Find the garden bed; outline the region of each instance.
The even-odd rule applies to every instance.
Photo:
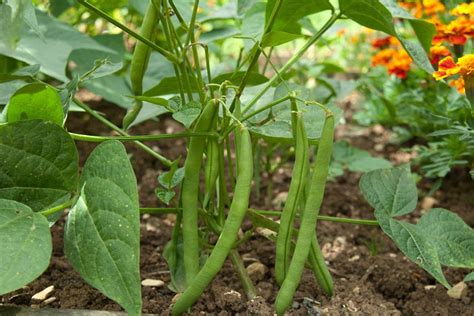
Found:
[[[474,308],[474,287],[471,282],[466,296],[460,299],[449,298],[445,289],[419,267],[405,258],[389,239],[376,227],[350,225],[341,223],[318,222],[318,236],[335,283],[335,295],[331,298],[325,296],[316,284],[310,271],[305,271],[291,310],[290,315],[346,314],[435,315],[472,315]],[[225,315],[230,314],[273,314],[272,308],[278,289],[273,273],[274,259],[274,245],[261,234],[257,234],[238,249],[247,266],[255,262],[262,263],[251,274],[261,295],[261,300],[248,302],[234,270],[228,261],[209,288],[192,309],[193,314],[206,313]],[[63,253],[64,216],[53,228],[53,255],[49,269],[38,279],[24,288],[0,297],[0,303],[45,308],[79,309],[118,311],[122,308],[90,286],[72,268]],[[175,215],[143,215],[141,223],[141,279],[162,279],[166,285],[159,287],[142,287],[144,313],[167,314],[175,294],[166,287],[170,280],[167,265],[162,255],[164,246],[169,241]],[[470,226],[474,226],[474,188],[466,170],[459,170],[451,173],[440,190],[434,194],[434,199],[422,199],[423,195],[430,190],[432,183],[424,181],[417,186],[421,189],[421,196],[417,211],[410,215],[413,222],[421,213],[425,202],[430,207],[445,207],[457,213]],[[321,215],[343,216],[354,218],[373,218],[373,211],[358,189],[359,174],[347,173],[328,183]],[[141,206],[159,206],[154,192],[161,166],[155,161],[129,143],[128,148],[138,180]],[[378,144],[379,151],[372,150],[376,147],[373,139],[386,141],[388,137],[376,137],[381,131],[367,130],[362,133],[349,133],[347,124],[336,133],[358,147],[369,150],[392,161],[399,159],[397,148],[392,145]],[[70,113],[69,131],[98,135],[110,132],[85,114]],[[160,122],[148,122],[135,129],[134,133],[157,132],[176,132],[179,126],[170,119],[163,118]],[[182,141],[170,140],[153,144],[167,157],[174,158],[184,154]],[[284,168],[274,178],[273,197],[287,190],[292,170]],[[48,304],[31,302],[31,296],[51,285],[55,287]],[[97,110],[107,113],[113,121],[120,122],[116,109],[100,102],[96,102],[91,105]],[[453,284],[460,282],[468,271],[447,269],[446,277]],[[84,160],[95,146],[95,144],[78,142],[80,157]],[[253,195],[252,208],[275,208],[275,205],[267,205]],[[242,227],[248,229],[252,225],[248,220]]]

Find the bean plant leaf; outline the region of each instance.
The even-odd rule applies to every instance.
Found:
[[[187,128],[189,128],[192,124],[198,117],[201,111],[201,106],[198,102],[194,101],[190,101],[182,106],[177,112],[173,113],[172,117],[177,121],[181,123]]]
[[[343,14],[354,21],[366,27],[384,32],[391,35],[395,36],[396,34],[393,24],[393,19],[389,10],[377,0],[339,0],[339,4],[342,15]]]
[[[429,238],[431,242],[436,248],[441,264],[452,267],[469,268],[474,268],[474,230],[465,223],[459,216],[454,213],[444,209],[436,208],[438,209],[432,209],[422,217],[416,226],[421,231]]]
[[[26,66],[19,69],[13,72],[9,73],[1,73],[0,76],[0,83],[9,82],[9,81],[27,79],[31,79],[35,77],[39,72],[40,68],[40,65],[29,65],[31,66]]]
[[[0,126],[0,198],[18,201],[28,206],[34,211],[40,211],[53,206],[56,202],[68,197],[76,191],[78,180],[78,155],[74,142],[67,132],[54,123],[37,120],[20,121]]]
[[[86,162],[81,180],[82,188],[79,199],[68,215],[65,233],[65,253],[73,266],[87,282],[118,303],[131,315],[139,315],[141,311],[141,290],[139,268],[139,209],[136,179],[130,162],[122,143],[115,141],[109,141],[100,145],[95,149]]]
[[[39,119],[53,122],[60,126],[63,126],[64,116],[63,108],[60,96],[56,90],[45,84],[39,83],[33,83],[19,89],[11,98],[7,106],[7,122],[11,123],[22,120],[35,119]]]
[[[388,217],[393,217],[408,214],[414,210],[418,199],[416,185],[412,177],[408,166],[404,165],[399,167],[387,169],[380,169],[369,172],[362,176],[359,184],[362,192],[365,198],[376,211],[383,212]]]
[[[291,33],[280,31],[271,31],[264,35],[264,36],[262,40],[262,47],[273,47],[278,46],[297,39],[303,37],[303,35]]]
[[[304,0],[287,0],[282,2],[280,9],[273,25],[272,30],[277,31],[282,31],[292,33],[299,33],[300,25],[299,27],[298,21],[304,17],[319,12],[332,9],[332,6],[329,1],[325,0],[310,1]],[[266,13],[266,22],[267,24],[276,2],[276,0],[270,0],[267,2]]]
[[[418,227],[412,224],[390,218],[389,217],[390,232],[389,236],[394,240],[400,250],[411,260],[420,266],[434,277],[439,282],[446,287],[450,289],[450,285],[446,279],[441,269],[440,261],[437,253],[437,249],[424,233],[420,231]]]
[[[465,276],[464,281],[465,282],[470,282],[474,281],[474,272],[473,272],[469,273],[469,274]]]
[[[93,39],[83,34],[72,27],[43,12],[36,10],[36,15],[39,27],[44,30],[43,37],[39,37],[36,33],[30,31],[30,27],[26,25],[22,25],[18,42],[16,43],[16,47],[12,48],[6,41],[0,40],[0,54],[8,56],[24,62],[28,64],[40,64],[42,72],[54,78],[64,82],[68,81],[65,71],[68,61],[68,57],[73,50],[80,49],[86,49],[97,50],[110,53],[114,53],[114,51],[105,46],[101,45]],[[7,33],[1,26],[2,34]],[[0,23],[4,22],[3,18],[0,18]]]
[[[44,216],[38,213],[34,213],[31,208],[21,203],[15,201],[0,199],[0,247],[1,251],[0,262],[0,295],[13,291],[22,287],[35,279],[43,273],[48,267],[52,251],[52,241],[48,222]]]
[[[240,85],[246,73],[245,71],[238,71],[240,72],[236,72],[224,73],[219,75],[212,79],[212,83],[220,84],[227,80],[228,81],[229,81],[234,85]],[[250,86],[262,84],[268,81],[268,78],[261,74],[256,72],[250,72],[248,77],[247,80],[247,85]]]
[[[246,122],[250,131],[262,137],[271,142],[281,142],[290,143],[294,142],[291,124],[291,110],[290,101],[286,101],[277,105],[254,116]],[[302,111],[309,140],[314,143],[320,138],[321,133],[325,118],[325,112],[320,107],[313,105],[305,105],[303,102],[297,101],[300,111]],[[287,87],[295,91],[300,99],[311,101],[317,100],[326,93],[331,93],[324,87],[319,85],[311,89],[294,84],[283,85],[283,84],[274,89],[273,101],[279,100],[288,95]],[[341,116],[343,111],[334,104],[329,104],[328,107],[334,114],[337,122]],[[260,101],[252,109],[249,113],[256,111],[265,106],[267,101],[264,95]],[[251,92],[250,88],[247,92]]]

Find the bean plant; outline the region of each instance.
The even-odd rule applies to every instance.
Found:
[[[145,1],[143,22],[138,32],[87,0],[76,0],[81,8],[117,27],[136,43],[130,61],[118,64],[107,60],[96,60],[88,70],[80,73],[58,69],[47,56],[55,46],[42,47],[67,33],[72,48],[79,44],[85,49],[113,55],[113,49],[89,38],[33,7],[29,1],[0,1],[0,12],[10,21],[8,34],[1,37],[0,50],[6,70],[0,77],[0,83],[9,84],[0,129],[0,295],[14,291],[33,281],[48,267],[52,251],[51,228],[67,209],[63,248],[68,260],[85,281],[122,306],[129,315],[140,315],[142,308],[140,270],[140,213],[176,214],[172,236],[163,253],[168,263],[171,276],[170,288],[178,294],[171,308],[173,315],[180,315],[190,310],[221,269],[228,257],[231,261],[250,301],[259,295],[245,269],[237,247],[252,236],[256,228],[266,228],[277,233],[267,237],[275,241],[275,278],[280,287],[274,306],[276,313],[282,316],[291,306],[305,267],[311,269],[318,284],[328,296],[334,293],[333,279],[320,250],[316,227],[319,220],[378,226],[393,240],[402,252],[447,288],[451,287],[440,266],[474,269],[474,231],[455,214],[445,209],[431,209],[416,225],[396,218],[413,212],[417,203],[417,188],[408,166],[373,170],[364,174],[360,181],[360,190],[374,209],[375,220],[319,216],[332,159],[334,131],[342,112],[328,100],[311,93],[311,87],[296,88],[287,75],[311,48],[325,46],[325,37],[342,18],[397,37],[422,71],[433,72],[426,55],[426,44],[434,33],[434,25],[414,18],[390,0],[314,0],[229,1],[224,5],[255,29],[234,34],[244,45],[232,70],[215,75],[209,45],[200,41],[200,1],[156,0]],[[287,150],[291,147],[294,159],[291,181],[283,211],[251,209],[249,204],[253,186],[260,178],[260,160],[254,158],[263,143]],[[81,86],[96,91],[93,82],[117,73],[128,74],[131,92],[126,98],[132,100],[121,126],[115,125],[102,114],[76,98],[76,93]],[[159,161],[165,170],[159,177],[158,197],[169,206],[160,208],[140,206],[136,179],[123,142],[130,142]],[[184,132],[154,135],[131,135],[129,128],[140,122],[146,108],[152,106],[154,116],[168,113],[183,126]],[[84,111],[114,131],[118,136],[83,135],[69,131],[65,124],[69,111]],[[145,141],[187,139],[187,155],[172,161],[144,143]],[[148,88],[147,70],[152,66],[153,54],[158,54],[174,73]],[[279,66],[271,59],[271,52],[288,43],[296,43],[294,54]],[[77,141],[99,143],[80,171]],[[252,229],[241,231],[244,218],[251,221]],[[31,43],[37,48],[37,55],[31,55],[27,48]],[[74,54],[74,49],[62,49],[63,54]],[[116,90],[110,98],[118,98],[122,91]],[[76,56],[76,67],[81,69],[80,57]],[[300,21],[305,21],[305,30],[302,34]],[[212,245],[212,235],[219,237]]]

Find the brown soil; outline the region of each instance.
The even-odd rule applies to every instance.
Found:
[[[318,236],[335,282],[335,294],[331,298],[324,295],[318,287],[309,271],[305,271],[301,284],[296,294],[289,315],[474,315],[474,285],[470,284],[467,296],[459,300],[450,298],[443,287],[421,269],[406,259],[395,247],[391,241],[376,228],[321,221],[318,225]],[[193,314],[245,315],[249,314],[270,315],[278,288],[274,278],[274,244],[262,236],[256,235],[238,248],[246,265],[259,261],[268,268],[266,273],[258,277],[256,282],[261,298],[248,302],[232,266],[229,261],[209,288],[191,310]],[[53,228],[54,249],[50,267],[40,278],[22,289],[0,298],[0,303],[28,306],[32,305],[31,296],[51,285],[56,286],[53,295],[57,299],[45,307],[68,309],[122,310],[119,306],[85,283],[68,262],[63,253],[63,233],[64,221],[60,220]],[[162,279],[167,285],[170,280],[167,265],[162,256],[163,247],[169,239],[174,219],[173,215],[153,216],[144,215],[142,220],[141,231],[141,278]],[[358,182],[360,175],[348,173],[333,182],[328,183],[322,214],[362,218],[372,218],[372,210],[359,193]],[[464,169],[452,173],[443,186],[435,195],[435,207],[445,207],[456,212],[470,225],[474,227],[474,185]],[[157,184],[156,178],[162,168],[160,164],[130,144],[126,145],[130,152],[140,188],[141,204],[145,206],[159,206],[153,191]],[[175,293],[164,286],[159,288],[143,287],[143,313],[168,314],[170,305]],[[89,134],[113,134],[85,114],[71,114],[68,126],[71,131]],[[135,129],[134,133],[156,133],[179,129],[169,118],[158,122],[148,122]],[[150,144],[171,159],[184,154],[183,141],[163,141]],[[339,131],[342,136],[362,148],[369,149],[375,148],[373,130],[368,130],[363,134],[348,139],[343,131]],[[283,167],[274,177],[274,196],[286,190],[290,179],[290,173]],[[459,282],[468,271],[453,270],[447,269],[445,274],[452,284]],[[82,163],[96,145],[78,142]],[[116,108],[96,102],[93,107],[112,116]],[[387,150],[372,152],[393,159],[395,151],[391,144]],[[430,191],[431,183],[424,180],[419,186],[425,192]],[[251,203],[256,207],[272,207],[255,199]],[[420,215],[420,209],[410,219]],[[245,223],[244,227],[250,227],[250,223]]]

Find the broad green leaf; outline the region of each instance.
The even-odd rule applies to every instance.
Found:
[[[238,15],[242,15],[259,1],[260,0],[237,0],[237,13]]]
[[[299,38],[303,37],[303,35],[290,33],[281,31],[271,31],[264,35],[262,42],[262,47],[273,47],[284,44]]]
[[[224,73],[219,75],[212,79],[212,83],[220,84],[227,80],[228,81],[229,81],[234,85],[240,85],[246,73],[245,71],[238,71],[240,72],[232,73]],[[250,72],[247,81],[247,85],[250,86],[262,84],[268,81],[268,78],[256,72]]]
[[[74,142],[66,131],[54,123],[37,120],[27,120],[0,126],[0,198],[18,201],[29,206],[35,212],[43,210],[53,206],[56,202],[69,196],[77,190],[78,176],[78,155]]]
[[[11,123],[22,120],[35,119],[39,119],[53,122],[60,126],[63,126],[64,116],[61,98],[55,89],[41,83],[34,83],[23,87],[16,92],[11,98],[7,106],[7,122]]]
[[[464,281],[465,282],[470,282],[474,281],[474,272],[473,272],[469,273],[469,274],[465,276]]]
[[[9,81],[25,79],[31,79],[35,77],[38,73],[40,69],[40,65],[33,65],[29,66],[26,66],[15,71],[11,73],[0,74],[0,83],[9,82]]]
[[[436,208],[438,209],[431,209],[427,214],[423,215],[417,225],[417,229],[422,232],[431,242],[436,248],[441,264],[452,267],[470,268],[474,268],[474,230],[465,223],[459,216],[454,213],[444,209]]]
[[[0,262],[0,295],[16,290],[31,282],[43,273],[48,267],[52,251],[52,241],[48,222],[44,216],[38,213],[34,213],[28,206],[15,201],[0,199],[0,247],[1,251]]]
[[[293,33],[299,33],[300,25],[299,27],[298,21],[304,17],[319,12],[332,9],[332,6],[328,0],[316,0],[312,1],[304,0],[284,0],[273,25],[272,30],[277,31],[281,31]],[[267,2],[266,13],[266,22],[267,24],[274,7],[276,0],[270,0]]]
[[[0,83],[0,105],[2,105],[7,104],[12,95],[19,89],[24,86],[28,84],[25,80],[15,80],[2,83]]]
[[[417,65],[422,69],[428,73],[431,74],[434,70],[431,64],[425,51],[419,42],[414,40],[410,40],[400,36],[396,38],[398,38],[406,51],[408,52],[410,56]]]
[[[350,161],[348,165],[348,169],[353,172],[364,172],[362,173],[368,172],[379,169],[389,168],[393,165],[388,160],[381,158],[373,157],[370,156],[366,157],[362,157],[356,160]]]
[[[109,141],[100,145],[95,149],[86,162],[81,180],[82,188],[80,196],[76,204],[69,213],[65,230],[65,253],[72,265],[87,282],[118,303],[131,315],[140,315],[141,307],[141,290],[139,268],[139,237],[139,209],[137,187],[135,176],[126,152],[122,144],[116,141]]]
[[[339,0],[339,6],[342,14],[343,14],[354,21],[362,25],[372,29],[381,31],[395,36],[396,34],[393,24],[393,19],[389,10],[377,0]]]
[[[270,110],[266,110],[251,118],[246,123],[252,132],[259,135],[269,141],[273,141],[291,143],[293,142],[293,136],[291,124],[291,108],[289,100],[275,106]],[[298,105],[303,114],[308,137],[313,143],[319,139],[325,119],[325,112],[319,107],[312,105],[306,105],[298,101]],[[294,84],[289,84],[289,88],[296,92],[299,98],[306,100],[316,100],[327,90],[315,88],[310,89]],[[277,100],[285,97],[288,93],[286,85],[280,85],[275,91],[273,100]],[[336,115],[336,123],[341,116],[342,112],[337,106],[330,104],[329,109]],[[258,103],[249,113],[266,105],[262,103]]]
[[[437,253],[435,246],[432,243],[415,225],[401,221],[399,221],[389,218],[390,232],[389,236],[394,240],[400,250],[411,260],[420,266],[435,278],[439,282],[447,288],[451,287],[444,275],[441,269],[441,265]]]
[[[33,31],[37,37],[42,38],[42,33],[38,25],[33,4],[31,0],[10,0],[0,2],[0,29],[2,30],[0,33],[0,42],[3,42],[8,48],[14,49],[17,43],[20,38],[20,34],[23,28],[27,26],[29,31]]]
[[[360,188],[365,198],[375,210],[382,212],[388,217],[392,217],[404,215],[410,213],[415,209],[417,201],[417,192],[416,185],[412,177],[408,166],[407,165],[388,169],[380,169],[369,172],[362,176],[359,183]]]
[[[107,76],[112,74],[120,70],[123,66],[122,62],[116,63],[114,63],[110,62],[107,58],[105,59],[96,60],[93,68],[88,71],[81,76],[81,81],[95,79]]]
[[[182,106],[177,112],[173,113],[172,117],[177,121],[181,123],[187,128],[189,128],[192,124],[198,117],[201,112],[202,107],[201,106],[198,102],[192,101]]]
[[[163,79],[156,85],[148,90],[144,92],[144,96],[156,96],[165,95],[176,94],[180,92],[180,84],[183,82],[184,78],[182,78],[179,80],[175,77],[168,77]],[[190,87],[193,92],[197,91],[197,87],[195,83],[191,77],[189,77],[188,80],[190,83]]]
[[[76,1],[72,0],[49,0],[49,9],[52,15],[56,16],[56,17],[60,15],[65,11],[76,4]]]
[[[64,82],[68,81],[65,72],[68,61],[69,54],[76,49],[88,49],[114,53],[112,50],[100,44],[94,40],[70,26],[41,11],[37,10],[36,14],[40,28],[44,30],[43,38],[39,37],[36,33],[30,31],[30,28],[24,24],[20,33],[20,38],[16,45],[15,49],[9,46],[7,42],[0,40],[0,54],[2,54],[22,61],[28,64],[40,64],[42,72],[54,78]],[[4,21],[1,17],[0,24]],[[3,34],[4,29],[0,28]]]
[[[432,39],[436,32],[435,26],[431,23],[425,20],[417,19],[410,14],[405,9],[401,8],[397,2],[393,0],[379,0],[389,11],[393,17],[401,19],[408,20],[412,27],[419,41],[426,52],[428,53],[432,43]]]

